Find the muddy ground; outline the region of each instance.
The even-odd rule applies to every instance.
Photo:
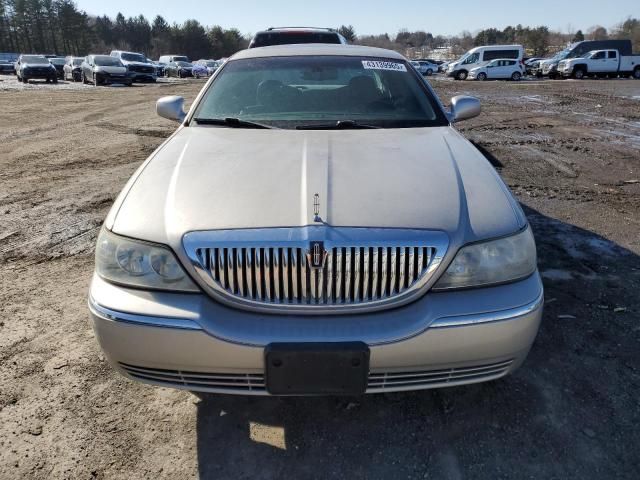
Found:
[[[92,251],[96,235],[113,199],[136,168],[176,126],[154,115],[154,101],[161,95],[180,94],[192,101],[203,83],[195,81],[122,88],[95,88],[61,84],[20,88],[10,76],[0,76],[0,395],[0,479],[99,478],[463,478],[636,478],[640,469],[640,127],[640,81],[626,80],[462,83],[437,79],[431,80],[443,101],[458,93],[476,94],[483,102],[484,115],[460,125],[506,180],[525,207],[537,237],[540,267],[547,291],[543,325],[527,362],[514,375],[493,383],[431,391],[352,398],[283,399],[206,396],[137,384],[120,377],[106,363],[94,339],[86,308],[87,289],[93,266]]]

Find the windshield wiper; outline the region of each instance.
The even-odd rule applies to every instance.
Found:
[[[240,118],[229,117],[224,118],[194,118],[194,121],[199,124],[206,125],[218,125],[225,126],[233,128],[242,128],[265,129],[272,129],[273,127],[264,124],[238,119]]]
[[[300,125],[296,126],[296,130],[329,130],[352,129],[377,129],[382,128],[377,126],[359,123],[353,120],[340,120],[336,122],[328,124],[316,124]]]

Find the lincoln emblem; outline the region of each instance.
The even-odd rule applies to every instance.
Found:
[[[312,241],[310,244],[310,248],[307,254],[308,263],[310,267],[315,269],[319,269],[323,268],[327,257],[327,253],[325,249],[322,241]]]

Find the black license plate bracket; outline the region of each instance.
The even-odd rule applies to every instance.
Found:
[[[266,390],[273,395],[359,395],[365,392],[367,385],[370,352],[368,346],[362,342],[338,342],[334,343],[270,343],[265,349]]]

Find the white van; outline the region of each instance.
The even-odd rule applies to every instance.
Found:
[[[524,49],[522,45],[494,45],[490,46],[482,46],[471,49],[457,60],[449,64],[447,72],[448,76],[453,77],[458,80],[465,80],[470,70],[474,68],[482,66],[488,62],[495,59],[513,59],[522,62],[524,55]]]
[[[190,63],[190,61],[188,57],[183,55],[164,55],[159,57],[158,63],[165,66],[173,62],[182,61]]]

